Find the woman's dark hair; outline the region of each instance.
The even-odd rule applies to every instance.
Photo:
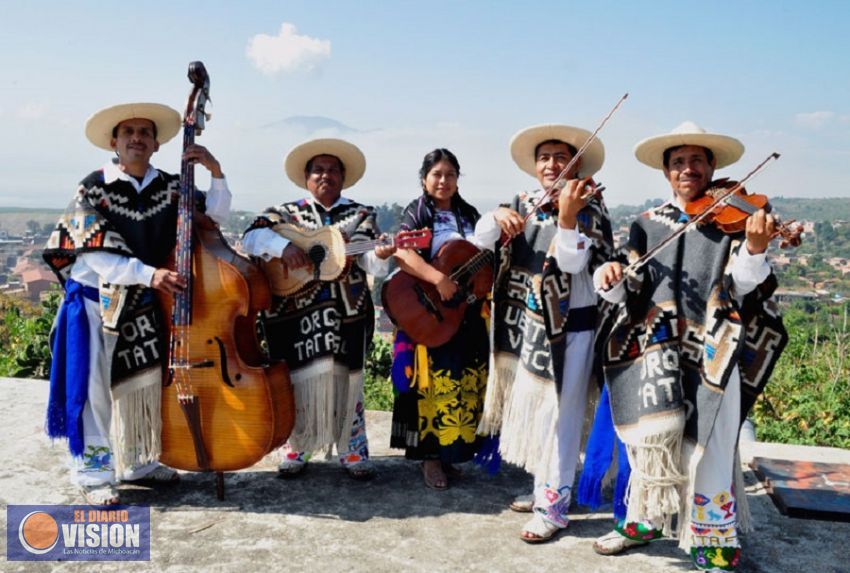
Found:
[[[437,209],[433,198],[426,193],[423,186],[421,195],[407,206],[402,216],[401,229],[410,230],[425,228],[433,229],[434,215]],[[448,161],[460,174],[459,163],[455,155],[450,151],[444,148],[438,148],[429,153],[424,157],[420,171],[420,180],[425,179],[434,165],[444,160]],[[461,197],[459,191],[451,197],[451,210],[458,219],[465,218],[474,225],[480,217],[478,211]],[[419,253],[426,261],[431,259],[428,249],[420,249]],[[463,226],[459,224],[459,230],[463,235]]]
[[[447,149],[443,148],[438,148],[427,154],[423,159],[422,165],[419,171],[419,175],[421,180],[425,179],[432,168],[438,163],[445,160],[449,162],[454,167],[457,172],[457,175],[460,176],[460,170],[459,163],[455,155]]]

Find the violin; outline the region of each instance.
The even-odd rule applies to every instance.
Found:
[[[551,192],[547,193],[535,207],[538,210],[544,213],[550,213],[554,212],[557,206],[560,195],[560,191],[565,187],[568,181],[565,179],[558,181],[558,193]],[[588,201],[592,198],[597,196],[601,197],[602,193],[606,188],[602,182],[594,182],[591,178],[584,187],[584,192],[581,198],[584,201]]]
[[[766,195],[758,194],[749,194],[739,182],[724,178],[712,182],[708,190],[700,197],[688,203],[683,210],[692,218],[702,216],[701,223],[712,223],[722,231],[728,234],[745,232],[747,219],[761,208],[770,214],[772,208]],[[786,222],[777,219],[775,237],[781,237],[780,249],[800,246],[803,227],[792,220]],[[730,195],[718,203],[718,198],[731,191]]]
[[[556,200],[560,192],[567,185],[567,175],[596,138],[599,132],[618,109],[623,102],[628,97],[628,93],[625,93],[603,119],[599,125],[591,135],[577,151],[552,184],[532,207],[524,219],[526,223],[537,210],[544,208],[551,212],[554,208],[556,204]],[[585,186],[586,192],[582,199],[586,200],[602,190],[589,185]],[[506,235],[501,242],[501,246],[504,247],[514,238]]]
[[[780,154],[773,152],[738,182],[725,179],[715,181],[701,199],[690,203],[696,205],[685,211],[690,217],[690,221],[680,227],[623,269],[621,278],[608,286],[606,290],[610,290],[629,276],[633,276],[641,268],[695,225],[708,221],[715,221],[721,229],[728,233],[742,232],[746,229],[746,219],[760,209],[771,210],[765,195],[748,195],[742,185],[766,166],[770,161],[779,159]],[[785,223],[778,222],[776,226],[776,236],[783,236],[780,248],[798,246],[803,228],[799,225],[792,228],[793,220]],[[728,225],[729,230],[724,229],[721,225]]]

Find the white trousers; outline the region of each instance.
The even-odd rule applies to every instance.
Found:
[[[93,486],[116,482],[114,454],[110,438],[112,403],[108,362],[105,358],[105,348],[99,302],[84,299],[89,328],[89,363],[88,398],[83,411],[83,428],[84,450],[81,458],[70,457],[71,481],[77,486]],[[157,467],[157,462],[130,467],[121,478],[126,480],[139,479]]]
[[[559,396],[557,428],[553,448],[545,474],[534,476],[534,511],[542,514],[544,518],[561,527],[566,527],[568,522],[567,516],[579,455],[580,444],[592,367],[593,345],[594,335],[593,331],[567,332],[562,388]]]

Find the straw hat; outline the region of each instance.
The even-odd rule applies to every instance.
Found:
[[[181,116],[177,111],[168,106],[155,103],[127,103],[105,108],[92,115],[85,124],[85,136],[96,146],[109,151],[113,150],[111,143],[113,130],[119,123],[131,119],[146,119],[151,121],[157,126],[157,140],[160,144],[164,144],[175,136],[179,131],[181,126]]]
[[[536,178],[536,165],[535,148],[541,143],[548,140],[555,140],[562,141],[571,145],[576,149],[580,149],[591,135],[590,131],[565,125],[549,124],[544,124],[530,127],[520,131],[513,136],[510,146],[511,154],[514,161],[521,170]],[[605,153],[601,142],[597,137],[580,158],[579,176],[584,177],[592,175],[600,169],[604,161]]]
[[[669,148],[684,145],[690,145],[699,146],[710,149],[714,155],[717,169],[730,165],[738,161],[743,154],[745,149],[743,144],[737,139],[723,135],[709,133],[693,122],[686,121],[675,128],[668,134],[647,138],[636,145],[634,149],[637,159],[648,166],[658,169],[663,169],[663,154]]]
[[[353,186],[365,174],[366,162],[365,157],[359,148],[343,139],[326,138],[307,141],[295,147],[287,154],[284,165],[286,172],[291,181],[300,187],[306,189],[305,168],[308,162],[313,158],[320,155],[328,155],[337,157],[346,169],[342,189]]]

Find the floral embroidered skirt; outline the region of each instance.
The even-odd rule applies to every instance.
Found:
[[[394,401],[391,447],[405,449],[407,459],[439,459],[446,463],[461,463],[471,460],[476,452],[479,442],[476,431],[483,408],[487,377],[489,345],[487,329],[480,314],[481,305],[474,305],[468,309],[458,333],[447,343],[439,347],[431,348],[417,356],[427,356],[427,376],[421,363],[410,369],[410,385],[406,391],[397,393]]]

